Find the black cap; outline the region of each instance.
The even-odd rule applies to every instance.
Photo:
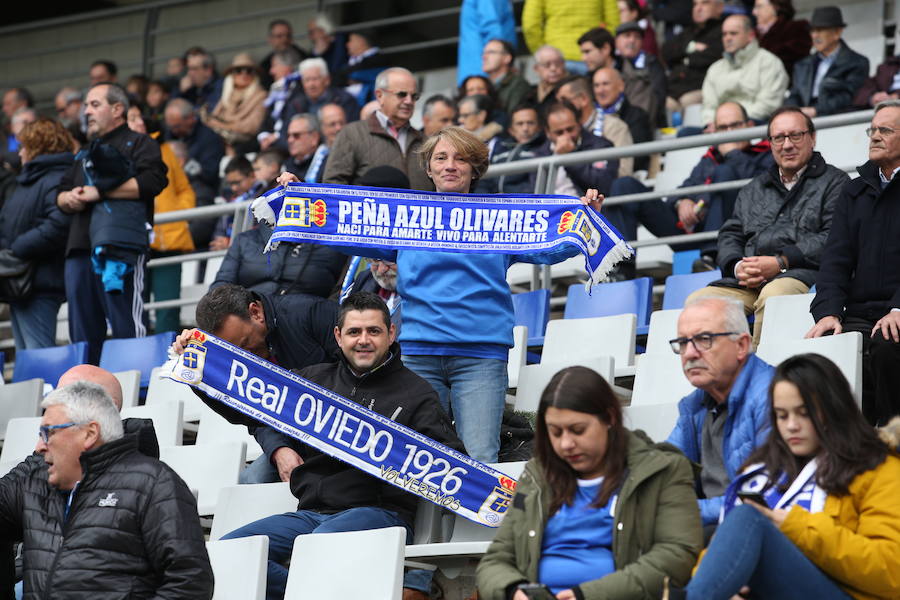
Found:
[[[847,26],[843,20],[842,13],[839,7],[835,6],[827,6],[823,7],[818,7],[814,9],[810,22],[810,28],[819,28],[823,29],[832,28],[843,28]]]
[[[616,29],[616,36],[620,35],[624,33],[633,31],[643,33],[643,29],[641,27],[638,23],[634,21],[624,23],[620,24]]]

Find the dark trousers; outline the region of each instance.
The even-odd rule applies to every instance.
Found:
[[[95,273],[87,251],[73,251],[65,261],[65,281],[68,309],[70,338],[72,342],[87,341],[89,348],[89,363],[98,364],[108,325],[114,338],[144,337],[147,331],[142,298],[145,274],[146,256],[141,256],[132,272],[125,276],[123,293],[105,293],[100,276]]]
[[[842,323],[843,332],[859,331],[863,336],[863,388],[862,407],[865,418],[873,425],[883,425],[892,417],[900,414],[900,397],[897,392],[900,388],[900,344],[884,338],[879,330],[873,337],[871,333],[876,320],[853,316],[847,316]]]

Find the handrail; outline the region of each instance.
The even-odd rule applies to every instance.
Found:
[[[707,146],[730,142],[750,140],[763,137],[768,134],[766,125],[717,133],[666,139],[627,146],[575,152],[567,154],[533,158],[490,166],[484,177],[529,173],[544,165],[565,166],[597,161],[648,155],[687,148]],[[874,110],[865,110],[856,112],[820,117],[813,120],[817,130],[821,130],[848,125],[865,123],[871,120]]]

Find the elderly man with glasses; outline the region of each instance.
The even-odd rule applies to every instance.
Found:
[[[123,433],[123,422],[111,398],[101,385],[80,381],[57,389],[42,401],[43,414],[35,450],[43,459],[26,459],[0,481],[0,528],[8,539],[23,539],[25,597],[93,598],[104,599],[121,598],[125,589],[129,598],[149,598],[210,599],[213,593],[213,577],[194,498],[184,481],[167,465],[139,452],[137,435]]]
[[[678,421],[667,441],[679,448],[689,459],[702,465],[697,482],[698,501],[703,523],[709,535],[717,522],[725,491],[753,450],[765,440],[769,432],[767,391],[775,369],[751,353],[749,330],[741,302],[726,298],[704,298],[688,303],[679,318],[677,328],[679,337],[670,341],[673,349],[680,357],[685,376],[697,390],[680,400]]]
[[[862,331],[864,342],[864,363],[862,409],[867,419],[874,424],[883,424],[900,413],[900,269],[900,183],[892,182],[900,167],[900,100],[889,100],[878,104],[867,134],[870,138],[869,161],[858,168],[860,177],[847,184],[835,206],[834,221],[827,243],[829,250],[823,257],[817,284],[817,293],[810,310],[817,323],[806,336],[812,337],[848,331]]]
[[[719,230],[716,259],[724,277],[690,295],[689,300],[707,296],[722,296],[741,300],[747,314],[755,314],[752,343],[754,349],[759,345],[766,300],[773,296],[807,293],[815,283],[832,220],[834,205],[849,177],[842,170],[827,164],[820,154],[814,151],[816,135],[813,121],[797,107],[783,107],[774,113],[767,129],[775,165],[757,176],[739,192],[732,215]]]
[[[398,66],[381,72],[375,82],[375,94],[379,108],[366,119],[350,123],[338,134],[329,155],[322,181],[326,183],[343,184],[357,184],[360,177],[372,168],[387,165],[398,169],[408,176],[412,189],[433,190],[433,184],[419,164],[420,157],[417,151],[424,139],[423,134],[411,126],[410,121],[419,95],[416,79],[410,71]]]

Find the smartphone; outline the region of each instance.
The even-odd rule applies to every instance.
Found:
[[[761,493],[755,492],[747,492],[739,491],[737,494],[739,498],[743,501],[751,501],[755,503],[764,507],[768,507],[768,505]]]
[[[523,591],[529,599],[540,600],[551,600],[555,597],[546,585],[539,583],[522,583],[517,588],[517,590]]]

